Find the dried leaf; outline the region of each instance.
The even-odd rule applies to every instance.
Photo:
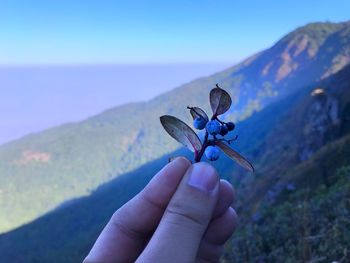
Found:
[[[230,96],[226,91],[222,89],[217,85],[217,87],[211,90],[210,93],[210,103],[213,113],[213,114],[215,117],[224,113],[229,109],[232,103],[232,100]]]
[[[254,172],[254,168],[250,162],[234,150],[226,144],[221,141],[216,141],[215,144],[226,154],[232,159],[234,160],[243,167],[247,169],[248,171],[253,172]]]
[[[192,115],[193,119],[196,119],[194,118],[200,117],[206,120],[207,122],[209,119],[206,113],[205,112],[205,111],[198,107],[189,107],[191,115]]]
[[[202,146],[201,142],[199,138],[195,132],[185,123],[174,116],[165,115],[160,117],[161,124],[162,124],[164,128],[168,133],[169,135],[179,142],[192,151],[196,153],[200,151]]]

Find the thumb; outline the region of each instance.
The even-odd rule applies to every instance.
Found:
[[[219,178],[214,168],[210,165],[206,163],[197,163],[190,166],[169,203],[159,225],[147,246],[140,256],[137,262],[164,262],[168,263],[177,262],[195,262],[198,248],[204,233],[210,221],[219,196]]]

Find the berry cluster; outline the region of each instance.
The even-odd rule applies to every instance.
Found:
[[[229,132],[234,130],[235,126],[236,125],[232,122],[225,122],[221,121],[216,117],[215,119],[209,120],[198,113],[196,113],[196,109],[193,107],[186,107],[189,109],[195,111],[195,112],[198,116],[195,117],[193,121],[193,125],[195,129],[202,130],[205,128],[207,133],[213,137],[213,139],[208,141],[208,145],[205,150],[205,155],[207,159],[211,161],[215,161],[219,158],[220,154],[220,150],[216,147],[215,146],[215,142],[217,139],[216,135],[220,135],[223,137],[229,133]]]
[[[206,125],[206,129],[210,135],[211,134],[212,136],[220,134],[219,135],[223,136],[227,135],[229,131],[233,131],[235,127],[235,124],[232,122],[225,123],[217,119],[218,120],[213,120],[209,121]]]
[[[210,105],[213,113],[211,118],[209,118],[205,111],[198,107],[187,107],[192,115],[194,128],[200,130],[205,130],[204,140],[200,140],[197,134],[184,122],[173,116],[165,115],[160,118],[161,123],[166,131],[175,139],[194,152],[194,161],[199,162],[204,154],[208,160],[213,161],[217,160],[220,156],[221,150],[231,158],[250,171],[254,170],[253,166],[242,156],[230,147],[227,145],[236,140],[237,136],[232,139],[226,139],[225,136],[235,129],[235,124],[232,122],[226,122],[222,121],[217,117],[228,111],[232,103],[231,96],[217,85],[216,88],[212,89],[209,95]]]

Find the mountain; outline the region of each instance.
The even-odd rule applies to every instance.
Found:
[[[226,252],[221,262],[280,262],[287,259],[291,262],[309,262],[316,259],[323,263],[342,259],[347,260],[346,248],[350,245],[350,208],[349,204],[350,192],[349,182],[350,170],[350,65],[336,74],[321,81],[310,83],[285,98],[271,104],[249,118],[236,125],[240,136],[236,146],[255,162],[257,172],[253,175],[246,174],[231,161],[223,157],[215,165],[220,174],[234,183],[237,189],[237,199],[236,208],[242,219],[238,231],[226,246]],[[118,177],[100,187],[89,196],[73,200],[56,210],[28,224],[6,234],[0,235],[0,262],[80,262],[87,253],[101,230],[115,210],[137,193],[166,162],[169,156],[189,154],[187,150],[182,149],[148,163],[129,173]]]
[[[282,99],[308,84],[326,78],[342,69],[350,61],[350,23],[346,23],[313,23],[297,29],[283,38],[270,48],[251,57],[236,66],[208,77],[196,80],[146,102],[130,104],[111,109],[79,123],[72,123],[27,136],[22,139],[0,146],[0,209],[2,213],[0,219],[0,231],[7,231],[28,222],[53,209],[66,200],[90,194],[97,186],[125,173],[129,172],[176,149],[178,144],[169,139],[160,126],[159,115],[170,114],[189,121],[189,116],[185,106],[190,105],[200,106],[208,110],[207,93],[217,82],[232,95],[234,102],[233,110],[228,115],[232,120],[241,121],[274,102]],[[257,143],[258,138],[254,137]]]

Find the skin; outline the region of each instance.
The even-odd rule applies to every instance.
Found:
[[[140,193],[115,212],[93,246],[84,263],[106,262],[121,263],[131,262],[146,263],[150,262],[167,263],[192,263],[196,262],[201,263],[218,262],[223,250],[223,245],[233,233],[237,223],[237,216],[231,205],[234,198],[234,192],[232,186],[226,181],[220,180],[217,173],[213,167],[206,163],[197,163],[192,165],[187,159],[180,157],[165,166],[149,183]]]

